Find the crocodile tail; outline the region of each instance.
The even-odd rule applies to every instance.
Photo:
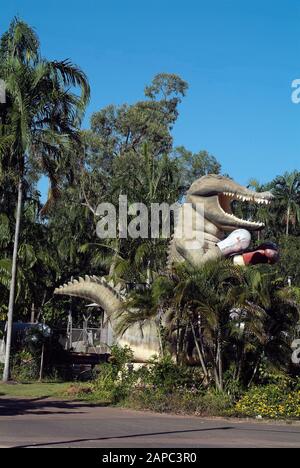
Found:
[[[160,351],[155,322],[145,324],[142,331],[138,324],[134,324],[124,333],[120,336],[115,335],[115,331],[118,327],[118,313],[122,311],[125,293],[120,284],[114,287],[112,283],[108,283],[104,277],[90,276],[85,276],[85,279],[81,278],[72,281],[54,290],[55,295],[65,295],[82,298],[99,305],[107,313],[112,328],[113,336],[121,346],[130,346],[134,354],[134,360],[137,362],[147,362],[153,355],[158,354]]]
[[[117,286],[116,288],[103,277],[91,276],[86,275],[85,278],[81,278],[73,280],[54,290],[54,294],[59,295],[65,295],[82,298],[99,305],[109,316],[121,310],[123,299],[120,287]]]

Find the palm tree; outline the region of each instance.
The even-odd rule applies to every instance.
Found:
[[[208,263],[196,269],[184,264],[176,266],[170,276],[159,276],[155,279],[150,288],[142,292],[135,292],[131,294],[125,308],[120,317],[120,327],[119,331],[123,332],[129,327],[138,323],[142,326],[147,322],[159,319],[168,331],[168,339],[171,344],[175,341],[177,362],[185,355],[192,342],[198,356],[206,383],[210,380],[210,368],[212,368],[214,381],[219,390],[223,390],[223,350],[228,326],[231,304],[228,299],[228,290],[234,281],[238,281],[241,276],[241,270],[237,267],[233,266],[229,261]]]
[[[175,290],[175,300],[178,306],[178,310],[184,309],[189,312],[190,320],[190,324],[200,361],[206,377],[208,376],[208,369],[212,368],[214,381],[217,389],[222,391],[224,387],[224,348],[228,331],[229,316],[232,308],[232,304],[229,300],[229,292],[232,285],[240,280],[241,274],[240,269],[234,266],[228,261],[209,262],[199,268],[195,269],[185,266],[178,269],[179,280]],[[195,331],[197,328],[197,341],[195,338]],[[199,345],[196,344],[199,339]]]
[[[118,317],[118,325],[116,332],[122,335],[132,326],[139,325],[141,332],[146,323],[155,323],[160,346],[160,353],[162,357],[164,355],[165,345],[163,337],[164,317],[170,307],[171,299],[173,292],[173,284],[170,278],[166,276],[157,276],[151,285],[140,290],[136,289],[130,292],[127,300],[121,312]]]
[[[151,285],[143,291],[133,291],[119,317],[119,332],[123,332],[132,326],[139,324],[141,328],[149,321],[162,325],[167,339],[174,351],[176,346],[177,363],[185,361],[186,357],[196,352],[203,372],[204,380],[207,384],[214,382],[217,389],[222,391],[225,387],[224,373],[230,370],[230,375],[237,384],[250,386],[257,377],[260,365],[265,362],[274,369],[281,371],[287,369],[288,350],[298,318],[299,304],[299,291],[282,289],[282,282],[276,278],[270,270],[263,267],[252,267],[244,268],[235,266],[227,260],[207,263],[199,268],[193,268],[185,264],[175,266],[168,275],[156,277]]]
[[[264,237],[269,236],[273,234],[274,226],[278,221],[277,218],[277,213],[275,210],[264,204],[256,205],[258,204],[248,204],[246,208],[242,202],[241,206],[242,214],[243,219],[248,219],[262,222],[265,224],[266,228],[263,235]],[[272,183],[261,184],[258,180],[252,178],[249,182],[248,187],[257,192],[271,191],[274,187]],[[257,235],[257,240],[261,242],[263,232],[259,231],[255,234]],[[275,225],[275,227],[275,233],[277,230]]]
[[[282,280],[269,270],[263,266],[244,269],[244,278],[242,284],[232,289],[231,294],[238,307],[238,313],[232,322],[232,326],[236,330],[231,332],[236,360],[237,364],[235,378],[248,387],[259,377],[259,369],[262,365],[271,371],[271,374],[283,375],[287,373],[290,362],[290,344],[293,340],[296,325],[299,318],[299,302],[297,305],[297,290],[292,288],[284,288]]]
[[[59,62],[50,62],[41,58],[39,48],[39,41],[33,30],[24,22],[14,18],[7,33],[2,36],[0,47],[0,78],[5,81],[7,96],[7,105],[1,119],[1,141],[5,143],[0,146],[4,152],[8,152],[12,168],[15,172],[18,189],[12,268],[9,301],[6,355],[3,380],[7,381],[9,377],[9,366],[16,280],[18,248],[22,209],[24,178],[29,167],[34,164],[39,166],[39,170],[48,175],[52,186],[51,198],[57,196],[59,174],[57,173],[58,163],[62,156],[64,149],[69,147],[71,141],[78,138],[78,127],[85,106],[89,98],[89,88],[86,77],[82,71],[67,61]],[[80,97],[69,90],[73,87],[79,87],[81,91]]]
[[[279,203],[279,206],[283,208],[286,226],[285,231],[287,237],[290,231],[290,224],[293,219],[295,224],[300,222],[300,210],[299,206],[300,196],[300,172],[295,171],[291,173],[286,173],[282,176],[277,177],[274,182],[275,187],[274,189],[274,193]]]
[[[244,373],[243,370],[245,363],[249,364],[249,356],[254,353],[258,355],[260,360],[260,354],[256,352],[263,347],[267,339],[264,326],[267,316],[266,310],[270,307],[270,301],[268,285],[268,276],[262,274],[257,268],[247,268],[242,270],[242,277],[240,283],[233,287],[229,293],[230,301],[234,304],[234,308],[231,313],[230,332],[234,353],[232,357],[236,364],[235,366],[234,379],[240,383]],[[254,368],[251,377],[257,367],[257,360],[254,361]]]

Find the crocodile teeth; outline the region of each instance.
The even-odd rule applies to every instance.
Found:
[[[262,204],[269,205],[271,204],[271,200],[263,198],[256,198],[255,193],[253,196],[240,194],[241,193],[223,192],[223,195],[229,198],[237,201],[248,202],[252,202],[260,205]]]

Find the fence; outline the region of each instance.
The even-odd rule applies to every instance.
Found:
[[[68,331],[67,335],[62,343],[65,349],[70,350],[77,353],[87,353],[104,354],[109,353],[109,344],[110,346],[109,337],[109,330],[106,328],[73,328]]]

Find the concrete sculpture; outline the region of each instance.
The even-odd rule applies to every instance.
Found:
[[[231,206],[233,201],[245,201],[257,204],[270,204],[274,198],[270,192],[258,193],[241,186],[229,178],[218,175],[207,175],[195,181],[187,192],[186,201],[192,209],[191,230],[200,225],[203,230],[200,237],[203,241],[199,243],[199,248],[190,248],[190,238],[188,234],[180,238],[173,237],[170,244],[168,259],[168,268],[179,262],[187,262],[196,267],[210,260],[227,257],[232,257],[235,264],[242,265],[261,263],[275,263],[278,258],[278,250],[275,244],[264,244],[254,251],[247,251],[251,240],[251,232],[260,230],[264,228],[264,223],[241,219],[234,215]],[[55,290],[55,294],[79,297],[99,305],[108,315],[111,319],[112,330],[114,328],[114,317],[121,311],[126,295],[122,285],[115,285],[104,277],[86,276],[62,286]],[[159,353],[159,346],[156,325],[150,323],[145,326],[142,335],[139,326],[133,326],[121,337],[116,338],[120,345],[129,345],[133,350],[136,361],[145,362],[152,356]]]

